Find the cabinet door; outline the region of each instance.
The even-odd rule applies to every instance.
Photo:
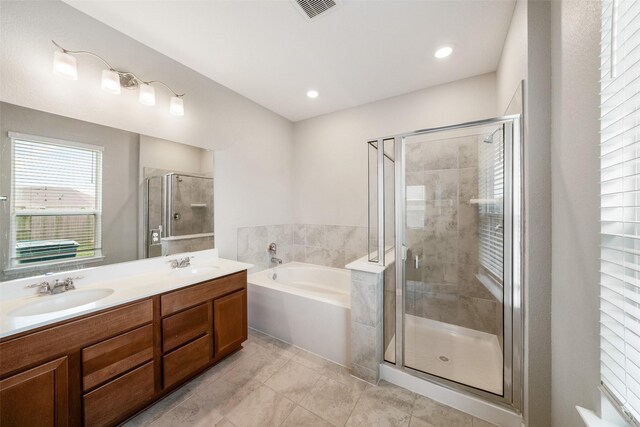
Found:
[[[68,426],[68,375],[67,358],[63,357],[0,381],[0,425],[4,427],[23,426],[27,427],[42,426]]]
[[[214,357],[217,359],[240,347],[241,343],[247,339],[248,330],[247,321],[247,309],[246,290],[241,290],[225,297],[214,300]]]

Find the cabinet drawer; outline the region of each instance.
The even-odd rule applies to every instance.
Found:
[[[193,374],[208,364],[211,357],[211,335],[208,334],[168,354],[163,357],[164,383],[165,388],[170,387]]]
[[[133,368],[151,360],[153,356],[153,332],[152,325],[148,325],[83,349],[82,356],[83,390],[87,390],[107,381]]]
[[[247,277],[247,271],[237,273],[177,291],[161,296],[161,315],[165,316],[225,295],[238,290],[246,289]]]
[[[119,378],[106,384],[87,394],[83,397],[84,409],[84,421],[86,426],[101,426],[112,425],[128,416],[153,397],[154,393],[154,374],[153,363],[149,362]]]
[[[15,371],[23,367],[74,351],[78,351],[83,347],[107,339],[153,320],[153,304],[151,300],[146,300],[66,323],[3,342],[0,346],[0,375]]]
[[[210,304],[203,304],[201,305],[177,314],[171,316],[162,320],[162,330],[163,352],[167,352],[193,339],[210,332]]]

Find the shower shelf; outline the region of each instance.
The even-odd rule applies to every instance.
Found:
[[[470,204],[486,205],[490,205],[497,204],[502,202],[502,199],[470,199]]]

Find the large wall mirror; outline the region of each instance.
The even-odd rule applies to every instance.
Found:
[[[213,152],[200,148],[0,102],[0,133],[0,281],[54,272],[214,248],[214,209]]]

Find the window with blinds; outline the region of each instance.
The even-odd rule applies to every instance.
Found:
[[[482,136],[478,152],[478,178],[478,192],[479,198],[478,202],[479,216],[479,262],[493,278],[502,283],[503,279],[503,230],[504,162],[504,147],[503,126],[495,132],[486,137]]]
[[[19,134],[9,133],[12,144],[12,173],[11,228],[12,248],[11,267],[54,263],[75,259],[101,256],[101,189],[102,147]]]
[[[628,417],[638,423],[640,419],[640,108],[639,98],[640,86],[640,1],[602,0],[601,37],[601,232],[600,293],[601,379],[604,390]]]

